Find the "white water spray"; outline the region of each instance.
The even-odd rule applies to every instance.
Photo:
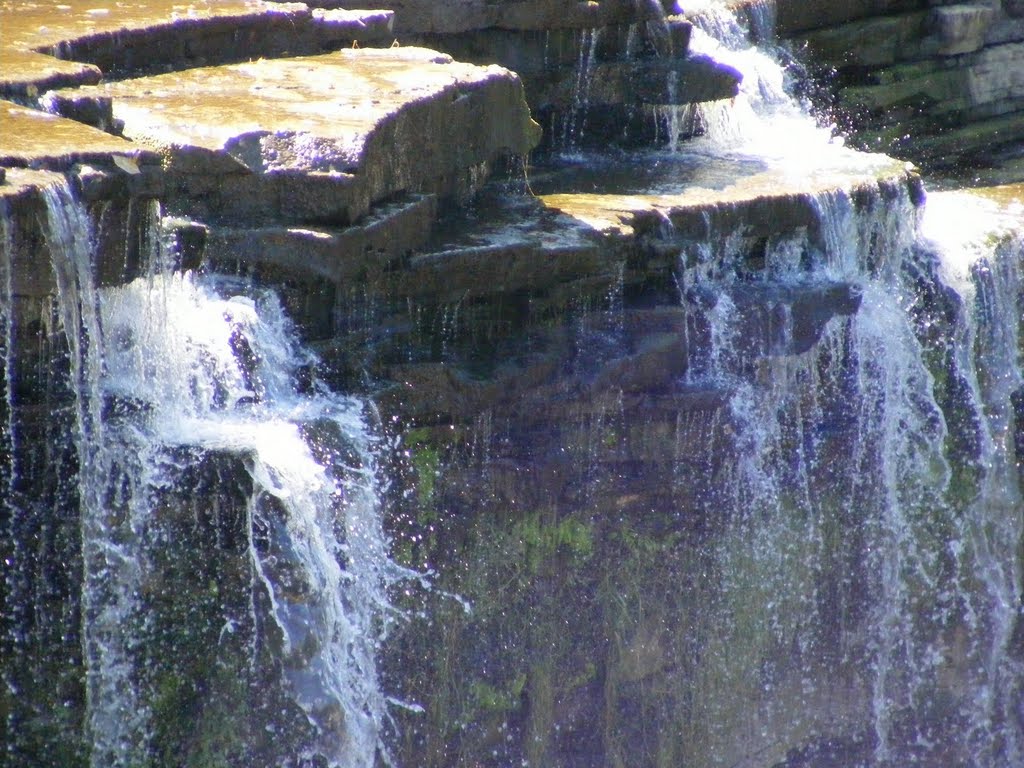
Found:
[[[140,681],[141,639],[150,630],[145,600],[154,547],[168,544],[150,539],[160,524],[158,498],[175,483],[182,452],[239,456],[247,468],[253,490],[244,519],[254,601],[252,625],[255,645],[281,644],[282,686],[304,715],[315,738],[293,760],[323,759],[339,768],[371,768],[388,755],[382,740],[387,724],[387,703],[377,680],[376,653],[392,616],[386,588],[401,575],[388,556],[388,541],[382,529],[372,439],[361,403],[297,381],[315,361],[294,342],[294,333],[275,297],[240,284],[216,287],[191,275],[156,273],[120,287],[97,290],[92,283],[88,217],[64,187],[48,191],[50,243],[76,393],[84,559],[83,618],[88,684],[87,714],[94,768],[137,765],[150,748],[154,732],[150,694]],[[265,629],[257,604],[268,603],[272,632]],[[235,632],[234,620],[228,617],[221,635]]]
[[[839,636],[844,662],[859,670],[846,695],[846,705],[872,713],[870,764],[884,766],[928,761],[965,721],[972,765],[991,768],[1022,763],[1021,734],[1012,712],[1022,670],[1008,647],[1020,620],[1022,505],[1012,435],[1014,420],[1011,398],[1021,393],[1021,232],[1019,210],[1013,224],[960,198],[936,197],[918,235],[918,215],[905,192],[865,210],[842,191],[817,198],[817,232],[785,253],[767,254],[763,279],[793,285],[835,280],[857,286],[860,307],[850,319],[832,318],[812,354],[771,358],[753,371],[744,366],[740,313],[730,293],[749,289],[730,278],[694,270],[683,279],[684,296],[724,287],[723,295],[695,310],[707,326],[708,360],[691,360],[691,374],[731,386],[729,413],[738,454],[732,472],[735,537],[722,541],[726,602],[758,601],[742,574],[759,573],[767,584],[764,616],[748,605],[745,623],[736,623],[737,638],[754,623],[770,637],[772,627],[790,626],[805,653],[821,627],[842,617],[819,614],[821,594],[803,604],[767,596],[796,593],[840,577],[807,562],[839,563],[831,538],[839,520],[859,520],[864,575],[841,577],[870,598],[867,624]],[[744,71],[744,94],[733,104],[719,105],[727,121],[704,112],[707,135],[698,148],[725,154],[737,152],[800,168],[837,146],[784,91],[784,75],[776,60],[750,45],[746,31],[716,2],[697,14],[696,48]],[[976,457],[950,452],[949,446],[965,440],[958,425],[965,419],[976,424]],[[833,423],[846,424],[841,463],[830,468],[826,458]],[[950,347],[936,346],[930,327],[953,321]],[[824,694],[811,675],[802,682],[804,703]],[[773,265],[802,263],[804,272],[773,269]],[[953,308],[943,319],[936,316],[943,301]],[[933,299],[921,294],[927,285],[935,286]]]
[[[821,157],[843,144],[830,129],[818,126],[804,105],[790,95],[790,82],[777,50],[772,48],[775,23],[774,1],[750,3],[746,8],[747,20],[740,19],[728,3],[715,0],[706,2],[688,5],[687,14],[694,24],[690,47],[693,53],[706,55],[739,71],[743,76],[739,93],[734,99],[695,105],[693,120],[703,134],[703,139],[695,143],[719,152],[734,152],[800,163],[812,168],[820,164]]]

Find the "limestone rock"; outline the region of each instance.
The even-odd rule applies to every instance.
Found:
[[[90,96],[112,99],[114,119],[124,122],[124,136],[162,152],[174,193],[167,202],[180,214],[198,218],[354,222],[366,214],[372,204],[402,192],[427,192],[456,197],[473,192],[483,181],[493,160],[530,151],[539,138],[539,128],[531,121],[518,77],[503,68],[460,64],[434,51],[412,48],[350,49],[322,56],[257,61],[117,82],[84,90]],[[57,95],[56,100],[82,98],[79,93]]]
[[[1004,103],[1016,105],[1016,109],[1024,109],[1024,42],[986,48],[971,62],[967,70],[969,92],[973,106]]]
[[[807,47],[812,56],[812,72],[832,94],[839,122],[856,146],[889,152],[937,170],[974,166],[1012,156],[1024,130],[1024,20],[1018,16],[1013,3],[978,2],[920,2],[917,9],[875,7],[872,3],[841,4],[849,13],[849,21],[840,13],[828,25],[795,36],[794,44]],[[790,10],[796,18],[803,18],[795,5]]]
[[[533,97],[542,108],[553,107],[570,110],[573,106],[628,105],[680,105],[733,98],[737,95],[742,77],[739,72],[701,54],[678,59],[655,59],[595,64],[586,74],[585,84],[581,88],[579,73],[571,72],[551,87],[535,89]]]
[[[881,67],[918,58],[922,55],[923,33],[927,12],[922,12],[866,19],[808,32],[794,39],[798,45],[806,45],[813,56],[829,62],[841,62],[843,66]]]
[[[150,197],[160,192],[158,174],[159,159],[155,153],[123,139],[59,116],[19,106],[9,102],[0,101],[0,165],[12,167],[68,171],[81,164],[91,164],[123,176],[125,184],[140,193],[144,187],[150,188]]]
[[[487,28],[526,30],[547,30],[563,28],[585,29],[617,24],[625,24],[662,17],[664,12],[658,0],[527,0],[512,0],[496,3],[491,0],[452,0],[446,3],[435,0],[379,0],[368,5],[392,10],[395,15],[395,31],[404,34],[440,33],[449,34]],[[334,8],[362,8],[369,4],[364,0],[312,0],[311,5]]]
[[[260,56],[312,53],[353,44],[356,39],[364,43],[390,43],[392,16],[388,11],[335,11],[313,10],[301,3],[277,3],[254,0],[198,0],[185,6],[172,0],[150,0],[144,3],[119,4],[115,13],[92,0],[67,0],[59,4],[8,4],[0,7],[2,69],[0,73],[0,96],[32,99],[46,90],[99,82],[102,74],[160,72],[170,69],[246,60]]]
[[[777,0],[777,22],[780,33],[786,35],[808,30],[838,25],[853,20],[867,17],[889,15],[901,12],[918,10],[921,6],[920,0],[845,0],[841,3],[834,0]]]

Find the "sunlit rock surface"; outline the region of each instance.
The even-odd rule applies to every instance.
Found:
[[[61,3],[4,1],[0,6],[0,20],[4,31],[0,44],[0,97],[32,99],[47,89],[98,82],[104,74],[171,69],[250,58],[254,56],[311,53],[359,40],[366,42],[390,41],[391,14],[380,11],[348,12],[313,10],[301,3],[275,3],[256,0],[200,0],[185,5],[165,0],[105,4],[88,0],[69,0]]]
[[[156,166],[160,163],[157,154],[127,140],[59,116],[19,106],[10,102],[0,101],[0,164],[6,166],[65,171],[80,163],[100,164],[121,168],[128,174],[139,173],[144,166]]]
[[[113,118],[122,122],[125,137],[163,152],[171,191],[167,201],[176,212],[205,218],[318,220],[351,223],[365,215],[372,204],[401,192],[430,192],[457,197],[471,193],[488,177],[490,163],[507,156],[527,153],[540,134],[528,113],[517,76],[499,67],[484,68],[456,63],[445,55],[422,49],[350,49],[316,57],[264,60],[212,68],[203,68],[77,90],[69,98],[90,94],[113,100]],[[64,96],[56,94],[57,109]]]
[[[547,30],[569,28],[589,28],[659,18],[664,14],[658,0],[605,0],[598,2],[583,0],[515,0],[495,3],[488,0],[460,0],[456,2],[437,2],[433,0],[385,0],[369,3],[356,0],[311,0],[310,5],[337,8],[359,8],[371,5],[395,11],[395,30],[402,33],[437,33],[448,34],[489,27],[519,30]]]
[[[56,32],[47,50],[89,61],[79,79],[134,78],[43,95],[46,107],[123,137],[12,107],[2,112],[0,196],[10,307],[0,305],[0,362],[13,385],[0,396],[0,460],[11,398],[19,451],[23,495],[32,499],[15,554],[43,551],[18,594],[47,596],[38,611],[55,634],[18,661],[0,697],[27,760],[87,765],[89,744],[80,606],[75,446],[54,439],[74,423],[67,334],[58,315],[61,248],[44,196],[68,177],[98,235],[98,283],[121,283],[138,274],[162,205],[170,268],[242,275],[274,288],[322,361],[303,363],[303,387],[370,394],[381,422],[395,557],[433,576],[437,589],[417,603],[418,579],[402,590],[414,616],[387,654],[385,690],[423,708],[396,709],[395,764],[447,768],[456,764],[560,766],[871,764],[881,732],[923,749],[930,731],[878,719],[878,693],[921,694],[924,724],[961,743],[944,699],[963,696],[967,649],[960,623],[935,647],[941,680],[924,688],[879,674],[872,654],[908,639],[889,610],[920,618],[901,593],[878,591],[878,557],[892,542],[891,530],[863,531],[875,497],[850,498],[849,489],[877,482],[887,424],[928,439],[939,423],[928,386],[900,402],[869,386],[878,370],[894,371],[882,384],[933,383],[922,367],[895,367],[902,312],[873,319],[871,312],[922,288],[919,323],[952,419],[950,338],[961,308],[924,270],[913,280],[875,285],[875,272],[923,267],[906,256],[923,197],[919,180],[899,161],[807,146],[779,163],[738,153],[646,152],[584,155],[576,150],[584,133],[598,138],[596,112],[616,100],[633,111],[682,103],[689,22],[661,23],[661,4],[641,2],[466,2],[391,2],[397,31],[407,22],[485,60],[498,49],[518,55],[569,154],[475,197],[497,159],[529,151],[537,138],[517,78],[506,69],[459,64],[433,51],[407,47],[237,62],[385,34],[387,14],[369,12],[346,34],[338,10],[245,4],[256,16],[217,17],[244,4],[196,5],[196,17],[173,20],[164,9],[136,30],[83,3],[67,5],[81,26]],[[238,679],[250,638],[243,525],[247,455],[201,455],[159,499],[160,545],[141,592],[158,603],[145,625],[165,639],[151,645],[108,621],[110,635],[140,646],[140,676],[154,684],[154,746],[167,763],[232,752],[231,765],[298,765],[303,715],[268,693],[263,674]],[[910,2],[837,2],[779,6],[792,30],[837,23],[867,12],[910,10]],[[27,103],[54,82],[30,40],[23,49],[42,79],[14,80],[5,92]],[[1017,456],[1023,451],[1024,391],[1014,390]],[[259,354],[232,333],[232,353],[251,369]],[[913,35],[879,47],[878,58],[904,56]],[[126,399],[108,404],[120,419],[139,406]],[[716,95],[734,94],[737,78],[723,76]],[[35,605],[26,599],[17,619],[28,627]],[[972,48],[977,29],[948,35]],[[284,594],[300,608],[299,582]]]

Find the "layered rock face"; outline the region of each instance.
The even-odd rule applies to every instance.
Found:
[[[996,469],[982,437],[985,414],[969,397],[964,301],[939,279],[934,255],[911,246],[924,195],[919,177],[900,161],[848,151],[776,162],[737,154],[621,153],[525,168],[530,150],[640,143],[664,132],[662,107],[733,98],[740,73],[689,50],[690,22],[644,0],[402,0],[359,12],[354,2],[138,4],[131,14],[72,0],[53,10],[4,5],[2,95],[24,103],[0,108],[0,483],[0,558],[20,566],[4,576],[1,715],[12,765],[99,766],[85,690],[108,670],[84,669],[86,623],[103,618],[103,593],[83,609],[81,507],[82,450],[73,438],[88,343],[75,325],[100,302],[88,289],[167,271],[239,276],[275,293],[319,356],[296,373],[302,387],[366,395],[380,423],[379,461],[395,560],[416,574],[395,591],[404,620],[381,656],[396,729],[386,737],[396,764],[414,768],[461,766],[778,766],[908,764],[938,768],[967,760],[976,745],[1009,750],[966,713],[983,667],[990,710],[1009,720],[1019,699],[1020,639],[992,665],[965,614],[988,612],[986,586],[956,558],[968,538],[958,527]],[[136,765],[307,767],[337,762],[355,728],[317,693],[318,652],[330,641],[309,632],[310,584],[295,575],[287,503],[270,475],[258,492],[252,451],[179,451],[168,456],[172,481],[155,490],[151,556],[138,583],[141,634],[127,637],[109,617],[105,629],[137,663],[122,678],[136,698],[120,713]],[[952,72],[1012,52],[1018,3],[927,6],[918,1],[778,2],[779,27],[827,56],[830,36],[878,23],[877,50],[858,44],[844,78],[946,63]],[[336,424],[303,422],[303,440],[338,475],[363,469]],[[287,630],[264,629],[279,594],[252,575],[262,556],[301,641],[285,652]],[[1013,494],[988,524],[998,545],[1015,549]],[[95,416],[123,424],[152,407],[121,394]],[[261,362],[239,324],[230,349],[249,376]],[[123,487],[109,490],[110,529],[126,534]],[[1007,97],[978,95],[979,103],[1016,108],[1015,70],[1005,69]],[[313,705],[300,708],[285,682],[298,669]],[[234,410],[254,406],[260,382],[248,380]],[[371,744],[361,766],[384,762],[383,744]],[[59,216],[83,201],[75,231]],[[340,505],[355,486],[339,481],[331,501]],[[132,317],[117,326],[130,349]],[[257,496],[263,529],[251,526]]]
[[[1024,134],[1024,20],[1018,3],[986,2],[931,2],[843,3],[810,5],[780,2],[778,12],[780,31],[799,49],[806,49],[816,67],[815,74],[834,93],[837,118],[860,145],[915,160],[926,167],[956,172],[958,165],[1009,164],[1009,168],[992,179],[1020,177],[1019,145]]]

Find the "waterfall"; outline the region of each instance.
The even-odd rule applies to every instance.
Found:
[[[745,18],[741,18],[730,4],[709,0],[686,9],[694,25],[690,47],[691,52],[706,55],[743,73],[739,95],[732,100],[695,105],[692,119],[704,135],[702,142],[716,151],[738,151],[790,162],[829,151],[833,144],[842,144],[830,129],[818,126],[804,105],[790,95],[789,77],[783,64],[783,52],[774,46],[774,0],[760,0],[744,7]]]
[[[732,609],[721,637],[708,638],[704,654],[707,680],[727,679],[761,704],[751,729],[785,744],[825,731],[858,709],[871,712],[871,728],[843,747],[863,764],[883,766],[964,764],[996,768],[1024,762],[1019,700],[1023,667],[1013,639],[1020,634],[1024,513],[1014,435],[1013,399],[1021,392],[1024,235],[1019,209],[1009,215],[967,193],[934,195],[922,217],[906,194],[883,190],[876,204],[857,203],[843,191],[821,195],[814,202],[818,221],[802,238],[768,247],[764,271],[753,283],[684,266],[709,261],[693,254],[681,255],[681,290],[690,328],[703,329],[703,342],[690,361],[691,384],[726,387],[731,392],[727,412],[735,454],[726,474],[728,529],[716,546],[722,570],[721,602]],[[703,114],[708,152],[744,152],[789,165],[834,143],[782,89],[785,78],[777,61],[750,43],[748,31],[718,3],[696,16],[695,47],[744,71],[743,96],[733,104],[716,105]],[[769,311],[784,318],[775,333],[793,334],[790,292],[837,284],[850,285],[860,300],[853,315],[830,319],[814,349],[797,354],[791,339],[747,353],[750,311],[739,306],[755,290],[769,297]],[[762,686],[748,679],[776,645],[783,648]],[[724,735],[738,702],[711,704]],[[813,746],[792,760],[828,759]],[[739,251],[722,254],[726,264],[744,258]],[[789,707],[789,720],[770,713]]]
[[[571,151],[577,147],[585,132],[587,112],[590,100],[590,93],[597,57],[597,51],[602,33],[602,28],[583,29],[579,34],[578,43],[578,59],[573,80],[572,99],[563,123],[562,129],[561,146]]]
[[[982,764],[997,764],[999,740],[1008,765],[1024,762],[1024,734],[1013,716],[1015,706],[1012,697],[1024,676],[1022,660],[1013,656],[1011,646],[1020,621],[1024,580],[1019,550],[1024,533],[1024,499],[1017,475],[1021,457],[1015,454],[1013,401],[1024,386],[1024,356],[1021,300],[1024,295],[1024,230],[1019,203],[1010,211],[972,194],[947,192],[932,196],[922,227],[922,247],[936,258],[943,280],[956,290],[961,302],[952,367],[959,375],[969,410],[974,447],[963,472],[969,491],[955,544],[958,557],[960,599],[973,633],[968,653],[974,665],[974,709],[970,712],[969,739]]]
[[[14,451],[10,408],[12,400],[11,379],[10,375],[13,343],[12,330],[13,309],[12,266],[13,247],[9,221],[9,216],[6,203],[0,203],[0,380],[4,388],[0,403],[0,474],[0,488],[5,498],[11,499],[11,457]]]
[[[387,701],[378,682],[376,651],[395,615],[386,590],[403,573],[390,561],[382,521],[374,438],[365,403],[330,392],[316,382],[316,359],[301,347],[276,295],[241,281],[161,270],[156,254],[149,275],[113,288],[94,285],[90,218],[65,185],[46,189],[47,232],[74,396],[83,569],[81,605],[86,687],[87,740],[94,768],[146,765],[186,741],[212,759],[221,749],[259,764],[322,764],[347,768],[370,768],[389,757],[383,739],[388,723]],[[216,729],[235,729],[228,739]]]

